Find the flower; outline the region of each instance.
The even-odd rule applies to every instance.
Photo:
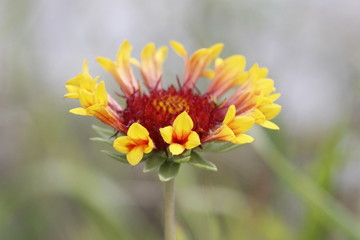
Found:
[[[171,85],[167,88],[162,87],[163,71],[163,64],[167,55],[167,46],[157,47],[152,43],[145,46],[141,54],[141,59],[137,60],[131,56],[132,47],[129,41],[124,41],[118,50],[115,61],[102,57],[97,58],[100,65],[113,76],[120,86],[123,94],[119,94],[126,102],[125,106],[120,106],[106,91],[104,82],[97,83],[98,77],[94,78],[90,76],[86,60],[83,66],[83,72],[67,82],[66,87],[68,92],[65,97],[79,99],[82,107],[70,110],[73,114],[84,115],[92,115],[113,128],[117,134],[123,134],[113,140],[113,147],[119,152],[125,154],[128,162],[132,165],[137,165],[147,155],[155,153],[165,153],[169,158],[184,154],[189,151],[203,150],[206,144],[215,141],[220,141],[238,145],[252,142],[254,139],[245,133],[255,124],[271,129],[280,129],[272,120],[281,112],[281,106],[275,103],[281,94],[275,93],[274,80],[267,78],[268,72],[266,68],[260,68],[256,63],[247,72],[245,56],[236,55],[223,59],[218,57],[223,48],[223,44],[216,44],[208,48],[199,49],[190,56],[183,45],[175,41],[170,41],[170,45],[177,54],[184,59],[185,67],[182,81],[178,79],[178,87]],[[203,94],[195,87],[200,78],[209,78],[209,86]],[[134,67],[138,69],[147,90],[143,90],[133,71]],[[213,62],[215,67],[210,67]]]
[[[143,157],[143,153],[149,153],[153,150],[154,146],[153,142],[149,136],[149,132],[143,126],[138,123],[133,123],[129,128],[127,132],[127,136],[123,136],[119,137],[114,141],[113,145],[116,150],[122,153],[127,153],[127,159],[131,165],[135,165],[139,163]]]
[[[159,129],[162,137],[165,142],[169,144],[169,151],[174,155],[178,155],[182,153],[186,149],[193,149],[201,144],[199,136],[196,131],[192,131],[194,126],[193,122],[191,118],[186,111],[184,111],[176,117],[173,123],[173,126],[169,126]]]

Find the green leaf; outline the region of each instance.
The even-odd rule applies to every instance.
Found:
[[[212,141],[203,145],[203,148],[199,151],[208,152],[213,152],[220,153],[230,151],[239,147],[243,145],[241,144],[236,144],[229,142]]]
[[[217,171],[217,168],[215,164],[211,162],[206,160],[199,155],[199,154],[194,151],[191,154],[191,158],[189,162],[188,163],[193,166],[199,168],[212,171]]]
[[[180,163],[185,163],[189,161],[191,157],[191,150],[188,150],[186,151],[180,155],[175,156],[171,157],[171,159],[173,162]]]
[[[106,150],[101,150],[102,153],[104,153],[114,159],[123,163],[129,164],[126,158],[126,155],[118,153],[111,152]]]
[[[113,141],[111,139],[107,138],[94,137],[89,139],[92,141],[98,142],[103,143],[104,143],[112,145],[113,143]]]
[[[216,152],[221,153],[233,150],[237,148],[238,148],[244,144],[238,144],[230,143],[230,142],[223,145],[221,150],[220,150]]]
[[[96,125],[92,125],[92,127],[101,137],[106,138],[111,138],[116,132],[112,129],[100,127]]]
[[[146,173],[156,169],[160,167],[166,160],[167,159],[161,156],[151,155],[153,156],[149,156],[148,160],[145,161],[145,166],[144,164],[143,172]]]
[[[160,180],[160,181],[165,182],[169,181],[175,178],[178,173],[180,166],[180,165],[181,164],[170,161],[165,161],[160,167],[158,175]]]

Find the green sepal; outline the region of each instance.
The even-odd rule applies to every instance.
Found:
[[[170,158],[173,162],[180,163],[185,163],[189,161],[191,157],[191,150],[188,150],[186,151],[180,155],[174,156]]]
[[[191,158],[189,162],[188,163],[193,166],[199,168],[206,170],[213,171],[217,171],[217,168],[215,164],[207,160],[206,160],[199,155],[199,154],[194,151],[191,154]]]
[[[96,125],[92,125],[92,128],[103,138],[111,138],[115,133],[114,129],[112,129],[100,127]]]
[[[166,161],[166,157],[162,156],[160,155],[162,154],[153,154],[148,157],[148,158],[145,162],[143,170],[144,174],[145,173],[149,172],[158,168]]]
[[[180,164],[172,161],[165,161],[160,167],[158,174],[160,181],[165,182],[169,181],[175,178],[178,173],[180,166]]]
[[[221,153],[225,152],[230,151],[239,147],[243,145],[241,144],[235,144],[230,142],[226,142],[214,141],[212,142],[211,142],[204,144],[200,151],[207,152],[212,152]]]
[[[89,139],[92,141],[98,142],[102,143],[105,143],[111,145],[113,144],[113,141],[109,138],[94,137]]]
[[[127,155],[123,154],[112,152],[105,150],[101,150],[102,153],[104,153],[114,159],[123,163],[129,164],[126,158],[126,156]]]

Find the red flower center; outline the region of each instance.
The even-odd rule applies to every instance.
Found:
[[[220,107],[206,95],[195,94],[192,90],[176,90],[174,86],[170,86],[168,90],[156,90],[152,91],[148,94],[138,92],[127,98],[127,108],[121,112],[122,116],[127,127],[129,127],[133,122],[138,122],[148,130],[151,138],[154,142],[157,150],[164,150],[167,145],[163,140],[158,129],[171,125],[177,116],[185,110],[193,120],[194,126],[193,130],[197,132],[201,138],[207,134],[218,124],[220,124],[224,117]]]

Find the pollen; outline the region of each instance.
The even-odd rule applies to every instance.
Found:
[[[176,114],[183,111],[189,111],[190,107],[186,99],[181,96],[174,95],[172,96],[161,96],[160,98],[156,98],[151,101],[153,102],[151,102],[153,106],[158,112],[162,112],[164,114]]]

